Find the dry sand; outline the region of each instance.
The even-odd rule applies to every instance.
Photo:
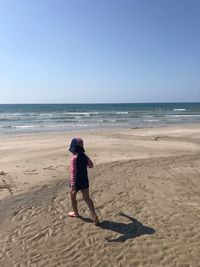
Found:
[[[47,267],[56,266],[98,266],[102,267],[115,266],[161,266],[196,267],[200,265],[200,125],[168,127],[152,129],[119,129],[119,130],[41,134],[36,134],[0,136],[0,266],[6,267],[41,266]],[[79,193],[78,195],[79,211],[83,217],[78,219],[66,217],[67,211],[71,210],[67,184],[70,155],[67,150],[70,139],[75,136],[81,136],[85,142],[85,149],[94,162],[95,167],[89,171],[91,195],[102,224],[97,228],[91,221],[89,212]]]

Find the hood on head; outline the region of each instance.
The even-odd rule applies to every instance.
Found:
[[[70,145],[69,151],[73,153],[76,153],[85,152],[84,148],[83,147],[83,140],[80,138],[73,138]]]

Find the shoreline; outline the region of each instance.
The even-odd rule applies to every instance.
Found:
[[[26,132],[12,132],[6,133],[0,132],[0,139],[1,137],[14,136],[18,136],[23,135],[21,136],[32,135],[37,135],[54,134],[54,135],[58,134],[71,133],[75,132],[79,133],[84,132],[94,132],[111,131],[132,130],[136,130],[155,129],[183,127],[184,128],[196,127],[198,128],[200,124],[200,122],[186,123],[182,123],[171,124],[161,125],[148,126],[140,127],[129,127],[131,126],[123,127],[102,127],[97,128],[77,129],[55,130],[44,131]]]
[[[130,103],[115,103],[111,104],[66,104],[28,105],[30,104],[20,105],[0,106],[0,134],[15,134],[32,133],[76,131],[105,130],[123,128],[142,128],[170,126],[200,123],[200,107],[199,103],[142,103],[138,104]]]

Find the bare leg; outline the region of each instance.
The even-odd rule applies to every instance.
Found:
[[[96,214],[93,202],[90,197],[89,194],[89,189],[85,189],[81,190],[81,191],[83,198],[85,201],[92,215],[93,220],[96,226],[99,222],[98,217]]]
[[[76,196],[76,191],[75,190],[71,190],[70,193],[71,198],[71,202],[73,210],[73,212],[69,212],[69,215],[73,217],[79,216],[78,215],[77,203]]]

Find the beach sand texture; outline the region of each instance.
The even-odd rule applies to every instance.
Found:
[[[192,267],[200,266],[200,125],[192,125],[149,129],[119,129],[103,131],[33,134],[0,136],[0,266],[10,267],[41,266],[47,267],[60,266],[98,266],[102,267],[117,266],[163,266]],[[94,162],[95,167],[89,171],[91,195],[101,222],[100,226],[96,227],[91,221],[88,210],[79,193],[78,202],[81,218],[67,218],[67,213],[71,208],[67,184],[69,169],[69,162],[70,154],[67,149],[72,137],[79,136],[84,139],[86,152]]]

